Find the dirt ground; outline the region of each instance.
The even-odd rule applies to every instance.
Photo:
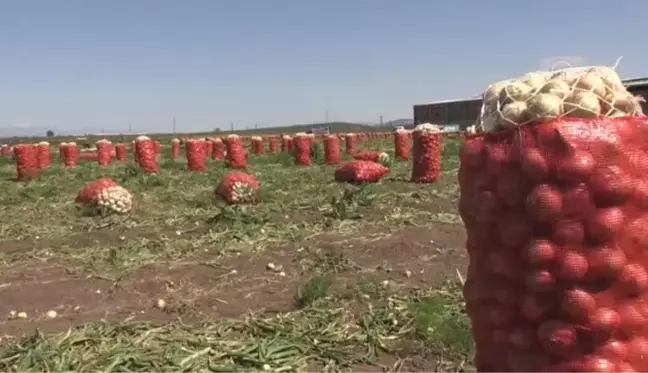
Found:
[[[344,283],[354,283],[368,276],[378,281],[391,280],[401,288],[416,287],[441,281],[448,276],[456,276],[456,269],[463,270],[467,262],[462,249],[466,235],[461,226],[448,224],[438,226],[435,230],[413,227],[402,228],[392,232],[371,231],[349,237],[319,235],[310,239],[307,247],[286,247],[265,251],[257,255],[242,255],[225,258],[217,264],[180,263],[169,266],[149,265],[115,281],[94,276],[83,278],[60,267],[34,260],[25,265],[0,274],[0,315],[9,315],[14,311],[27,313],[27,319],[6,319],[0,321],[0,335],[11,336],[38,329],[48,332],[59,331],[98,319],[132,319],[162,322],[180,317],[187,320],[209,317],[237,317],[249,312],[284,312],[294,309],[293,288],[307,278],[314,261],[330,261],[326,265],[346,267],[350,270],[339,271]],[[20,250],[20,244],[4,242],[0,250]],[[158,299],[164,300],[166,305],[162,311],[155,306]],[[57,311],[57,318],[47,318],[46,313],[51,310]],[[269,262],[282,269],[267,270]],[[101,239],[108,240],[108,235],[104,234]]]

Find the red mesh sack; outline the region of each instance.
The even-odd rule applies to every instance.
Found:
[[[403,130],[399,130],[394,133],[395,157],[400,160],[410,160],[410,135],[408,131]]]
[[[357,144],[357,135],[352,133],[345,135],[345,149],[347,154],[353,154],[356,152]]]
[[[268,138],[268,149],[269,153],[274,154],[278,153],[279,151],[279,141],[278,137],[274,136],[272,136]]]
[[[103,189],[109,187],[116,186],[119,184],[114,180],[107,177],[103,177],[90,182],[80,189],[75,200],[76,204],[77,203],[93,204],[97,202],[98,197],[100,193]]]
[[[40,142],[37,146],[37,148],[38,164],[40,168],[45,168],[50,166],[51,162],[51,153],[50,144],[47,142]]]
[[[14,155],[16,164],[17,176],[17,181],[26,181],[37,178],[40,174],[40,168],[38,162],[38,157],[37,146],[30,144],[19,144],[14,147]]]
[[[212,139],[206,139],[202,142],[204,142],[204,150],[203,154],[205,159],[210,159],[213,151],[213,143]]]
[[[381,164],[372,161],[354,160],[340,164],[335,171],[335,180],[339,182],[366,183],[374,183],[380,181],[389,171],[389,169]]]
[[[290,152],[292,149],[292,139],[291,137],[287,135],[283,135],[282,138],[281,147],[281,151],[285,153],[288,152]]]
[[[96,142],[97,156],[97,160],[99,165],[104,166],[110,165],[112,158],[112,144],[107,140],[100,140]]]
[[[161,143],[159,141],[155,140],[154,143],[155,154],[157,155],[161,154]]]
[[[62,154],[63,162],[66,167],[72,167],[76,165],[78,160],[78,149],[75,143],[68,143],[66,144],[62,144],[60,149]]]
[[[222,160],[224,157],[225,149],[225,145],[222,139],[218,138],[215,138],[213,142],[212,152],[211,154],[212,160]]]
[[[123,143],[117,143],[119,144],[115,144],[115,158],[118,160],[126,160],[127,156],[127,152],[126,145]]]
[[[0,148],[0,155],[2,155],[4,157],[9,157],[11,153],[11,147],[7,144],[3,144]]]
[[[226,142],[227,156],[228,165],[232,168],[240,169],[241,168],[245,168],[247,165],[247,152],[243,147],[241,138],[235,135],[229,135]]]
[[[459,180],[461,193],[459,207],[467,232],[467,246],[470,262],[464,293],[477,347],[476,366],[479,371],[648,371],[648,235],[648,117],[603,118],[594,119],[563,119],[523,126],[507,131],[469,136],[461,146]]]
[[[411,181],[419,183],[431,183],[437,180],[440,174],[441,152],[441,133],[435,129],[429,130],[424,128],[413,132],[413,146],[412,151],[413,159]]]
[[[339,138],[335,135],[326,135],[323,142],[324,144],[324,148],[325,164],[338,164],[341,158],[340,149],[340,143]]]
[[[181,151],[180,140],[176,138],[177,139],[172,139],[171,144],[171,158],[173,159],[177,159],[180,155]]]
[[[149,138],[145,136],[140,136],[136,141],[136,151],[135,151],[137,162],[139,165],[141,170],[146,173],[155,173],[159,172],[159,166],[157,161],[157,157],[155,143]]]
[[[256,202],[258,198],[258,191],[260,187],[260,184],[256,177],[241,171],[235,170],[224,175],[222,180],[215,191],[217,195],[221,197],[229,204],[249,203]]]
[[[263,154],[263,140],[262,138],[257,136],[253,136],[251,139],[251,147],[252,153],[256,155],[260,155]]]
[[[310,149],[311,139],[306,136],[297,135],[293,138],[294,154],[295,164],[297,165],[310,166],[311,162],[310,157]]]
[[[370,161],[375,162],[379,162],[382,153],[378,151],[362,151],[355,153],[353,156],[354,159],[359,160]]]
[[[206,142],[201,139],[191,139],[186,142],[186,147],[187,167],[189,171],[205,171],[206,169],[205,157],[206,147]]]

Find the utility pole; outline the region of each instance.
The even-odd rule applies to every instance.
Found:
[[[132,133],[132,123],[129,122],[128,127],[128,132],[131,133]]]
[[[326,110],[325,113],[325,123],[329,123],[329,110]]]
[[[174,116],[173,121],[173,132],[175,135],[176,131],[176,119]]]
[[[255,123],[255,129],[258,129],[258,123]]]
[[[230,122],[230,131],[233,132],[234,132],[234,122]]]
[[[380,119],[380,125],[382,128],[383,124],[383,117],[381,114]]]

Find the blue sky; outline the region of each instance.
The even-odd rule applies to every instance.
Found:
[[[324,121],[328,109],[329,119],[365,122],[412,117],[412,104],[473,96],[480,93],[490,82],[549,66],[553,60],[564,59],[577,64],[613,64],[618,56],[624,56],[618,71],[625,77],[648,76],[648,61],[644,37],[648,1],[633,0],[613,2],[598,0],[492,1],[370,0],[0,0],[0,135],[15,131],[39,131],[48,127],[60,132],[95,131],[118,132],[127,130],[130,122],[134,131],[171,131],[173,117],[177,118],[178,131],[198,131],[217,127],[228,128],[231,121],[238,128]]]

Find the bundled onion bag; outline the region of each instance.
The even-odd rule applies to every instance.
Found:
[[[171,140],[171,158],[175,160],[176,159],[180,156],[181,150],[181,143],[180,139],[176,138],[175,138]]]
[[[127,152],[126,145],[123,143],[122,143],[115,144],[114,150],[115,152],[115,158],[118,160],[126,160],[127,156]]]
[[[112,144],[109,140],[105,139],[101,139],[96,142],[97,158],[98,164],[102,166],[106,166],[111,164],[112,159],[112,154],[113,148]]]
[[[40,174],[40,168],[38,160],[38,146],[31,144],[19,144],[13,147],[16,165],[17,175],[17,181],[27,181],[33,179],[38,178]]]
[[[42,141],[37,144],[37,151],[38,163],[40,168],[45,168],[50,166],[51,162],[51,150],[50,145],[47,141]]]
[[[258,191],[260,187],[260,184],[256,177],[241,171],[235,170],[224,175],[222,180],[214,192],[221,197],[229,204],[252,203],[258,201]]]
[[[479,371],[555,371],[589,372],[610,371],[638,372],[648,370],[648,225],[648,118],[641,116],[594,116],[581,112],[579,118],[564,114],[552,120],[536,120],[520,126],[468,136],[461,146],[459,180],[461,193],[459,209],[467,231],[467,249],[470,261],[464,294],[476,344],[476,366]],[[607,93],[620,88],[606,83],[604,88]]]
[[[282,135],[281,148],[281,152],[286,153],[286,152],[290,152],[292,149],[292,140],[291,136],[286,135]]]
[[[99,211],[100,212],[107,212],[123,214],[128,212],[132,209],[133,201],[132,195],[129,191],[122,187],[113,179],[104,177],[95,180],[87,184],[79,190],[75,202]]]
[[[389,169],[381,164],[372,161],[356,160],[341,163],[335,170],[335,180],[339,182],[364,183],[374,183],[380,181],[389,171]]]
[[[419,183],[431,183],[436,181],[440,175],[441,159],[441,130],[439,126],[427,123],[416,126],[413,132],[413,141],[412,154],[413,156],[411,181]]]
[[[235,134],[231,134],[233,135],[228,135],[226,143],[227,158],[229,166],[236,169],[244,168],[247,166],[248,154],[244,147],[243,147],[241,138]]]
[[[264,149],[263,148],[263,138],[259,136],[252,136],[251,139],[251,147],[252,153],[256,155],[260,155],[263,154]]]
[[[357,160],[362,160],[376,162],[386,165],[389,163],[390,159],[389,155],[385,152],[375,151],[361,151],[354,154],[353,158]]]
[[[139,165],[141,170],[146,173],[157,173],[160,169],[157,160],[156,143],[147,136],[140,136],[136,139],[135,146],[135,153],[137,162]]]
[[[268,137],[268,152],[271,154],[275,154],[279,152],[279,138],[276,136],[272,136]]]
[[[304,133],[296,133],[293,139],[295,165],[311,166],[310,151],[310,146],[313,140]]]
[[[410,143],[411,137],[409,131],[401,129],[397,129],[394,133],[395,158],[399,160],[408,160],[411,158],[410,153],[411,153],[410,148]]]
[[[206,142],[202,139],[190,139],[185,143],[186,151],[187,163],[187,167],[189,171],[205,171],[206,169],[205,156],[206,150]]]
[[[221,160],[224,158],[225,150],[225,145],[222,139],[220,138],[214,138],[213,141],[212,151],[211,156],[212,160]]]
[[[330,165],[339,163],[341,158],[340,143],[338,136],[329,134],[324,137],[324,147],[325,163]]]
[[[357,134],[353,133],[349,133],[345,135],[345,146],[346,154],[353,154],[356,152],[357,146],[357,141],[358,137]]]

